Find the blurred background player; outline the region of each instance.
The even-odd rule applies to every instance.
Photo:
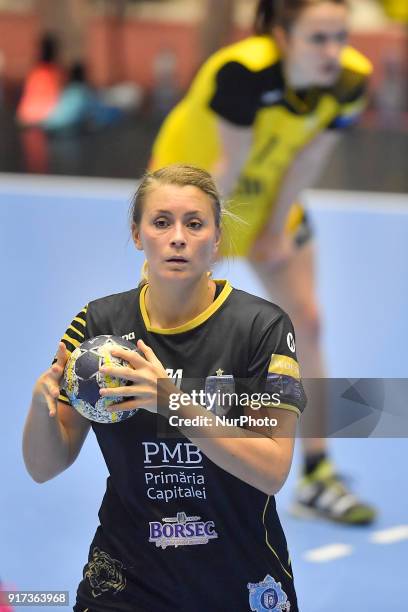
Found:
[[[240,223],[227,219],[228,234],[232,237],[231,245],[222,244],[221,253],[247,257],[271,298],[289,313],[297,331],[299,353],[305,378],[325,378],[325,372],[320,345],[320,321],[315,295],[315,253],[309,221],[303,208],[295,202],[304,189],[314,184],[342,130],[354,124],[366,105],[366,87],[371,68],[370,61],[348,45],[348,9],[346,0],[262,0],[258,3],[253,36],[223,49],[212,55],[200,70],[185,97],[166,119],[154,144],[151,163],[154,169],[175,162],[189,162],[215,172],[222,190],[231,199],[231,210],[245,222]],[[326,438],[326,403],[323,390],[309,390],[310,409],[303,426],[304,466],[292,510],[297,515],[320,516],[347,524],[368,524],[374,520],[375,510],[348,491],[329,459]]]

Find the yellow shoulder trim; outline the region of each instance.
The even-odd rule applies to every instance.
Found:
[[[358,51],[352,47],[347,46],[343,51],[341,58],[341,63],[342,67],[346,69],[353,70],[357,72],[367,76],[371,74],[373,70],[373,66],[369,60],[362,54]]]
[[[269,36],[253,36],[223,48],[218,51],[210,58],[209,63],[218,64],[218,69],[227,62],[236,61],[240,63],[249,69],[255,71],[259,71],[275,63],[279,60],[280,56],[278,48],[273,39]]]
[[[172,328],[157,328],[152,326],[148,315],[145,303],[146,290],[148,286],[147,284],[142,287],[139,300],[140,309],[145,326],[147,331],[164,335],[170,335],[183,333],[191,330],[199,326],[207,320],[219,309],[229,296],[233,289],[227,280],[215,280],[216,283],[224,286],[220,294],[205,310],[192,320],[187,322],[182,325]]]

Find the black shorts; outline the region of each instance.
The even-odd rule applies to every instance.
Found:
[[[294,235],[294,240],[297,247],[299,248],[308,242],[313,239],[314,233],[313,226],[308,213],[303,209],[303,214],[302,219],[300,223],[296,229]]]

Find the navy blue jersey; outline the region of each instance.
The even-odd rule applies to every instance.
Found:
[[[203,612],[256,610],[257,602],[264,602],[266,610],[297,610],[292,571],[285,538],[276,510],[274,499],[226,472],[211,461],[185,436],[158,435],[168,422],[162,417],[140,409],[132,418],[113,424],[91,423],[109,470],[107,488],[99,513],[100,524],[90,548],[89,557],[79,589],[76,610],[128,610],[144,612],[185,611]],[[192,381],[200,380],[203,388],[214,388],[217,382],[231,384],[235,380],[250,381],[247,389],[282,390],[284,399],[278,407],[300,413],[304,404],[295,349],[294,331],[288,316],[276,305],[242,291],[233,289],[226,281],[217,281],[217,292],[214,302],[194,320],[174,329],[158,329],[151,326],[145,304],[146,287],[103,298],[90,303],[72,322],[63,339],[70,351],[85,339],[102,334],[114,334],[136,342],[140,338],[150,346],[179,387],[190,392]],[[230,408],[236,416],[242,410],[239,404]]]

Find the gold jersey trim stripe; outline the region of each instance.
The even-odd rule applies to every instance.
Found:
[[[276,354],[272,354],[268,369],[268,373],[280,374],[283,375],[290,376],[295,379],[300,380],[300,371],[298,362],[294,359],[290,357],[284,355]]]
[[[71,324],[70,326],[69,324],[68,330],[73,330],[75,334],[76,334],[81,337],[84,338],[84,333],[80,331]]]
[[[271,402],[269,403],[262,403],[262,408],[272,408],[286,410],[293,412],[299,417],[301,415],[301,411],[295,406],[288,404],[283,403],[277,404]]]
[[[298,417],[301,415],[301,411],[296,407],[289,404],[286,404],[282,403],[277,406],[274,406],[278,409],[287,410],[295,413]]]
[[[75,347],[77,347],[82,343],[77,340],[73,338],[72,338],[65,333],[63,337],[62,336],[62,340],[65,340],[71,344]]]
[[[265,518],[268,505],[269,505],[270,497],[268,495],[265,505],[262,516],[262,521],[265,531],[265,540],[266,544],[268,547],[270,549],[277,559],[283,570],[288,577],[293,580],[293,576],[287,570],[282,563],[277,553],[270,543],[267,528],[265,522]]]
[[[85,328],[86,326],[86,321],[78,316],[77,316],[75,317],[74,317],[73,321],[80,323],[81,326]]]
[[[147,331],[159,334],[168,335],[183,333],[191,330],[199,326],[211,317],[224,303],[232,291],[232,287],[227,280],[216,280],[215,282],[224,286],[219,296],[200,314],[191,320],[179,326],[172,328],[161,328],[153,327],[150,322],[145,303],[146,295],[148,284],[144,285],[140,293],[139,303],[142,316]]]
[[[69,405],[70,405],[70,403],[67,397],[63,395],[60,392],[60,396],[59,394],[58,400]]]

